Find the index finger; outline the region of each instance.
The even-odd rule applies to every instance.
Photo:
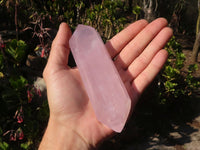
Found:
[[[108,51],[112,59],[113,58],[128,44],[126,43],[128,43],[149,23],[145,20],[143,19],[138,21],[137,21],[131,24],[123,30],[116,35],[105,44]]]

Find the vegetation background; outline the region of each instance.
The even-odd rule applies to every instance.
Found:
[[[124,131],[119,135],[117,135],[103,144],[100,149],[113,149],[117,150],[126,149],[131,145],[135,143],[139,143],[154,135],[162,136],[167,138],[174,125],[178,125],[187,122],[191,122],[193,118],[197,115],[196,109],[199,99],[200,75],[198,70],[200,63],[198,56],[198,52],[195,56],[196,60],[192,60],[192,52],[193,44],[198,37],[198,24],[199,6],[197,0],[101,0],[97,1],[91,0],[48,0],[44,1],[28,0],[0,0],[0,99],[0,149],[4,150],[33,149],[37,149],[47,124],[49,113],[45,87],[42,77],[42,72],[47,61],[52,41],[56,34],[59,24],[64,21],[68,23],[73,31],[78,24],[84,24],[92,26],[98,30],[105,42],[129,24],[145,17],[149,22],[158,17],[165,17],[169,22],[170,27],[174,29],[175,36],[169,42],[166,47],[169,53],[169,57],[165,66],[148,89],[144,93]],[[71,54],[69,65],[73,67],[75,64]],[[189,49],[185,54],[183,48]],[[187,44],[189,40],[189,48]],[[196,40],[197,45],[199,40]],[[174,145],[178,144],[174,142]]]

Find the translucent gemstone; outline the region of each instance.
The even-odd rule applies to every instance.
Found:
[[[78,68],[86,91],[90,100],[96,116],[98,121],[99,121],[108,127],[117,132],[121,132],[125,124],[130,112],[131,106],[131,100],[126,89],[114,64],[100,36],[97,31],[93,28],[89,26],[82,25],[78,25],[69,42],[71,50]]]

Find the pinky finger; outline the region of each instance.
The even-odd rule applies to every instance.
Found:
[[[147,86],[152,82],[155,77],[159,72],[162,68],[166,61],[168,56],[168,54],[166,50],[160,50],[155,56],[150,63],[143,72],[139,73],[141,74],[137,76],[138,77],[134,79],[132,83],[132,87],[134,88],[134,91],[137,91],[138,96],[142,93]]]

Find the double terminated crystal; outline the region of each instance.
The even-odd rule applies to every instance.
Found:
[[[129,114],[131,106],[131,100],[114,64],[108,53],[106,48],[101,38],[94,28],[88,26],[82,25],[78,25],[69,42],[71,50],[80,73],[84,86],[96,115],[97,119],[102,123],[117,132],[121,132],[125,124]]]

